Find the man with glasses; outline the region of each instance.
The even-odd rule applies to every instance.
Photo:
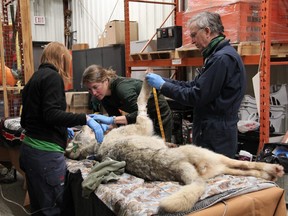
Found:
[[[190,32],[191,41],[202,53],[204,60],[204,64],[202,68],[198,69],[198,73],[194,80],[190,81],[182,81],[163,78],[157,74],[149,73],[146,76],[148,83],[153,87],[161,91],[162,94],[179,102],[185,105],[193,107],[193,143],[197,145],[225,155],[229,157],[234,158],[237,152],[238,134],[237,126],[238,118],[238,110],[245,93],[246,81],[245,68],[240,56],[225,37],[224,32],[224,27],[219,14],[211,12],[203,12],[196,15],[189,20],[188,24]]]

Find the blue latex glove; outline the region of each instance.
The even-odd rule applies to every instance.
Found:
[[[74,135],[74,133],[73,129],[69,128],[67,128],[68,136],[69,139],[73,139]]]
[[[157,89],[158,90],[160,90],[161,87],[165,82],[162,77],[156,74],[152,73],[148,73],[146,76],[146,79],[149,85]]]
[[[87,125],[94,131],[96,140],[99,142],[97,143],[102,143],[104,136],[104,132],[100,124],[93,119],[94,118],[89,118],[87,121]]]
[[[108,117],[103,115],[97,114],[89,114],[89,116],[95,120],[108,125],[114,124],[114,117]]]
[[[105,124],[100,124],[103,131],[104,132],[105,132],[109,129],[109,125]]]

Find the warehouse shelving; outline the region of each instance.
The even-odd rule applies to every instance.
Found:
[[[271,40],[270,36],[271,32],[271,1],[267,0],[261,0],[261,30],[260,53],[251,55],[243,55],[241,56],[245,65],[259,65],[260,77],[260,134],[258,152],[262,149],[264,144],[269,142],[270,130],[269,114],[270,108],[270,69],[272,65],[288,65],[287,57],[286,58],[275,61],[270,58],[270,54]],[[155,67],[159,66],[164,67],[172,67],[199,66],[203,64],[203,60],[202,57],[187,57],[176,59],[175,58],[167,59],[140,60],[131,60],[130,45],[129,8],[129,2],[154,3],[159,3],[159,2],[139,0],[124,0],[125,16],[125,49],[126,71],[126,76],[131,76],[131,67],[140,67],[144,66],[151,67]],[[179,1],[175,0],[170,3],[165,3],[167,4],[174,5],[174,17],[175,25],[182,25],[181,19],[182,15],[182,11],[178,11],[179,7]],[[162,1],[161,4],[165,4]]]
[[[149,1],[141,0],[124,0],[124,6],[125,26],[125,56],[126,72],[126,76],[131,76],[131,67],[134,66],[173,66],[171,60],[167,59],[160,59],[156,61],[149,61],[145,62],[139,61],[131,61],[130,56],[130,35],[129,14],[129,3],[131,2],[146,3],[157,4],[168,5],[173,6],[173,9],[167,18],[168,19],[173,13],[174,20],[174,24],[177,25],[182,25],[181,19],[176,18],[181,16],[181,12],[177,12],[178,6],[179,8],[178,0],[174,0],[170,2]],[[163,25],[165,22],[164,20]]]
[[[270,48],[271,40],[270,35],[271,31],[270,26],[270,6],[269,1],[263,0],[261,6],[261,10],[262,14],[261,19],[261,42],[262,46],[261,51],[262,56],[261,60],[259,64],[260,72],[260,136],[259,140],[258,153],[263,149],[264,143],[269,143],[270,125],[269,117],[270,105],[269,97],[270,93]]]
[[[30,0],[2,0],[2,11],[0,23],[0,46],[1,60],[2,82],[2,86],[0,86],[0,92],[3,96],[0,100],[2,99],[4,103],[4,116],[0,116],[5,118],[12,117],[19,117],[21,110],[21,91],[32,75],[34,71],[32,44],[32,37],[30,19]],[[19,85],[15,86],[8,86],[6,80],[5,65],[12,67],[14,59],[15,49],[19,49],[19,55],[17,57],[21,64],[21,73]],[[0,146],[0,162],[7,161],[11,162],[15,169],[23,176],[25,176],[24,172],[20,169],[19,160],[19,152],[20,146],[15,146],[12,148],[4,146]],[[29,206],[30,204],[28,192],[26,190],[25,200],[24,198],[23,206]],[[13,16],[12,12],[14,9],[14,2],[17,7],[15,16]],[[11,26],[12,28],[13,40],[11,40]],[[15,38],[18,34],[18,43],[17,45]],[[15,20],[12,20],[12,27],[9,19],[15,18]],[[26,188],[26,182],[24,182],[23,188]],[[16,110],[14,106],[17,106]]]
[[[271,24],[272,2],[268,0],[262,0],[261,5],[261,44],[262,46],[260,55],[261,57],[259,65],[260,71],[260,136],[259,141],[258,154],[263,148],[264,144],[269,142],[270,130],[270,74],[270,70],[272,65],[288,65],[287,58],[282,61],[278,61],[272,62],[270,57],[271,39]]]
[[[20,107],[19,101],[17,97],[21,94],[18,93],[23,89],[24,84],[27,83],[31,76],[34,71],[33,64],[33,60],[31,30],[32,29],[27,27],[30,26],[30,1],[28,0],[7,0],[2,0],[2,15],[0,23],[1,27],[1,61],[2,81],[2,85],[0,88],[0,93],[3,94],[4,108],[4,117],[8,117],[15,116],[19,115]],[[19,56],[18,56],[21,66],[20,73],[21,83],[16,86],[7,86],[6,79],[6,75],[4,65],[8,66],[10,69],[14,63],[15,65],[14,58],[13,60],[16,51],[14,50],[19,49]],[[11,103],[16,96],[16,101],[17,111],[16,113],[13,106]],[[10,8],[14,8],[14,2],[17,6],[15,17],[11,12],[14,11]],[[16,36],[18,39],[18,44],[16,44]],[[8,19],[12,19],[12,27],[10,24],[11,21]],[[11,33],[14,36],[11,40]],[[9,96],[14,98],[10,100]],[[21,27],[25,25],[25,29]],[[14,92],[19,92],[15,95]]]

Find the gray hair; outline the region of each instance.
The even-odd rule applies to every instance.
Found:
[[[210,28],[212,34],[223,34],[224,32],[224,27],[222,23],[220,15],[217,13],[205,11],[206,12],[202,12],[192,17],[188,22],[188,27],[192,26],[190,25],[195,22],[197,26],[201,29],[208,27]]]

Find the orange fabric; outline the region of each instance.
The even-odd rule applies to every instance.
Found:
[[[198,212],[188,214],[188,216],[206,216],[210,215],[217,216],[251,216],[286,216],[285,192],[283,189],[276,187],[266,189],[255,192],[245,194],[226,200],[211,207]]]
[[[73,66],[72,61],[71,59],[69,73],[70,77],[69,81],[66,80],[64,84],[65,84],[65,89],[66,91],[74,89],[73,88]],[[70,54],[72,55],[72,50],[70,50]]]

